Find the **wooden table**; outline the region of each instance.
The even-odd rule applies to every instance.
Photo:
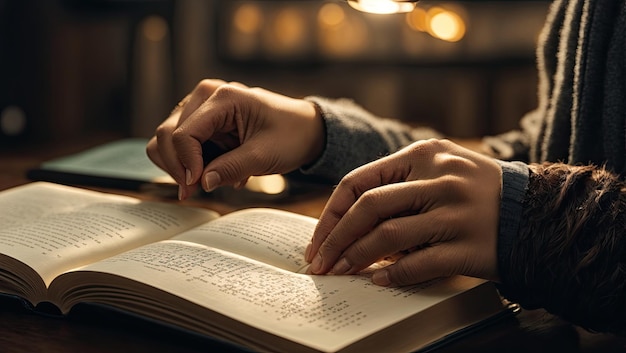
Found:
[[[182,352],[228,352],[236,349],[207,338],[200,338],[148,323],[114,315],[101,315],[91,318],[63,319],[33,314],[17,305],[14,301],[2,299],[0,303],[0,352],[14,353],[49,352]],[[517,315],[505,319],[441,348],[439,352],[626,352],[626,339],[600,334],[593,334],[564,322],[542,310],[527,311],[523,310]],[[0,151],[0,190],[30,182],[25,177],[25,171],[47,159],[74,152],[104,142],[109,137],[104,137],[54,146],[32,146]],[[268,205],[318,217],[331,189],[320,189],[313,193],[280,200],[248,200],[244,202],[223,196],[196,198],[185,203],[197,206],[212,208],[223,214],[242,207]],[[163,196],[118,190],[107,190],[152,199],[164,198]]]

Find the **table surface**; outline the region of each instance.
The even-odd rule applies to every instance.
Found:
[[[207,338],[193,336],[153,324],[115,315],[100,315],[90,318],[54,318],[32,313],[8,299],[0,299],[0,351],[14,353],[29,352],[177,352],[236,351],[236,349]],[[441,348],[437,352],[590,352],[626,352],[626,339],[602,334],[593,334],[565,322],[541,310],[522,310],[519,314],[506,318]],[[109,140],[110,136],[106,136],[52,146],[33,146],[0,150],[0,190],[30,182],[25,177],[25,171],[48,159],[79,151]],[[321,187],[312,192],[275,200],[233,197],[225,192],[213,197],[199,197],[187,202],[191,205],[210,208],[222,213],[245,207],[260,206],[270,206],[318,217],[331,189]],[[172,200],[166,196],[117,190],[105,190],[144,198]]]

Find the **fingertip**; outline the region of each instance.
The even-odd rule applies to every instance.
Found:
[[[186,180],[186,184],[187,186],[192,185],[194,180],[193,179],[193,175],[191,170],[189,169],[185,169]]]
[[[314,274],[322,274],[322,259],[320,255],[318,253],[313,260],[310,267],[310,271]]]
[[[185,188],[181,185],[179,185],[178,190],[178,200],[180,201],[184,201],[182,200],[186,199],[186,193]]]
[[[312,243],[309,242],[305,249],[304,257],[306,262],[311,263],[312,259],[311,258],[311,253]]]
[[[384,268],[387,273],[389,285],[400,286],[422,283],[437,278],[446,277],[456,272],[450,269],[455,266],[455,260],[445,255],[446,249],[441,247],[434,248],[430,246],[426,248],[412,252],[402,257],[392,264]],[[384,279],[380,278],[382,284]]]
[[[374,272],[372,276],[372,282],[377,285],[386,287],[391,285],[391,280],[389,275],[389,271],[386,269],[382,269]]]
[[[209,171],[209,172],[205,174],[204,178],[203,187],[206,192],[210,192],[214,190],[220,185],[221,181],[221,176],[215,171]]]
[[[332,273],[336,275],[351,274],[354,269],[354,268],[350,263],[345,257],[343,257],[338,261],[337,261],[330,271]]]

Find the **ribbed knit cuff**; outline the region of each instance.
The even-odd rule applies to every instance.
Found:
[[[497,248],[498,254],[498,268],[501,281],[505,284],[509,274],[505,270],[509,268],[509,263],[511,256],[511,251],[514,240],[517,237],[520,225],[523,208],[522,202],[527,189],[529,178],[529,168],[525,163],[519,162],[507,162],[498,160],[502,170],[502,187],[500,211],[498,244]]]

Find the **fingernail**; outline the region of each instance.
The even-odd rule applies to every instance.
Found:
[[[381,286],[389,286],[391,283],[389,276],[389,274],[387,270],[378,270],[380,271],[375,271],[372,276],[372,280],[374,284]]]
[[[218,186],[221,180],[221,179],[218,173],[214,171],[210,171],[212,172],[208,172],[205,176],[205,191],[208,192],[215,190]]]
[[[192,174],[190,170],[188,169],[186,169],[186,185],[190,186],[193,182],[192,178]]]
[[[352,267],[346,259],[347,258],[341,258],[334,266],[331,271],[333,274],[340,275],[347,273]]]
[[[320,254],[316,255],[310,267],[310,271],[314,274],[319,274],[322,264],[322,259],[320,255],[318,255]]]
[[[178,192],[178,200],[181,201],[183,200],[185,195],[184,193],[184,189],[182,185],[179,185]]]
[[[310,243],[306,246],[305,253],[304,252],[305,259],[308,263],[309,262],[312,244]]]

